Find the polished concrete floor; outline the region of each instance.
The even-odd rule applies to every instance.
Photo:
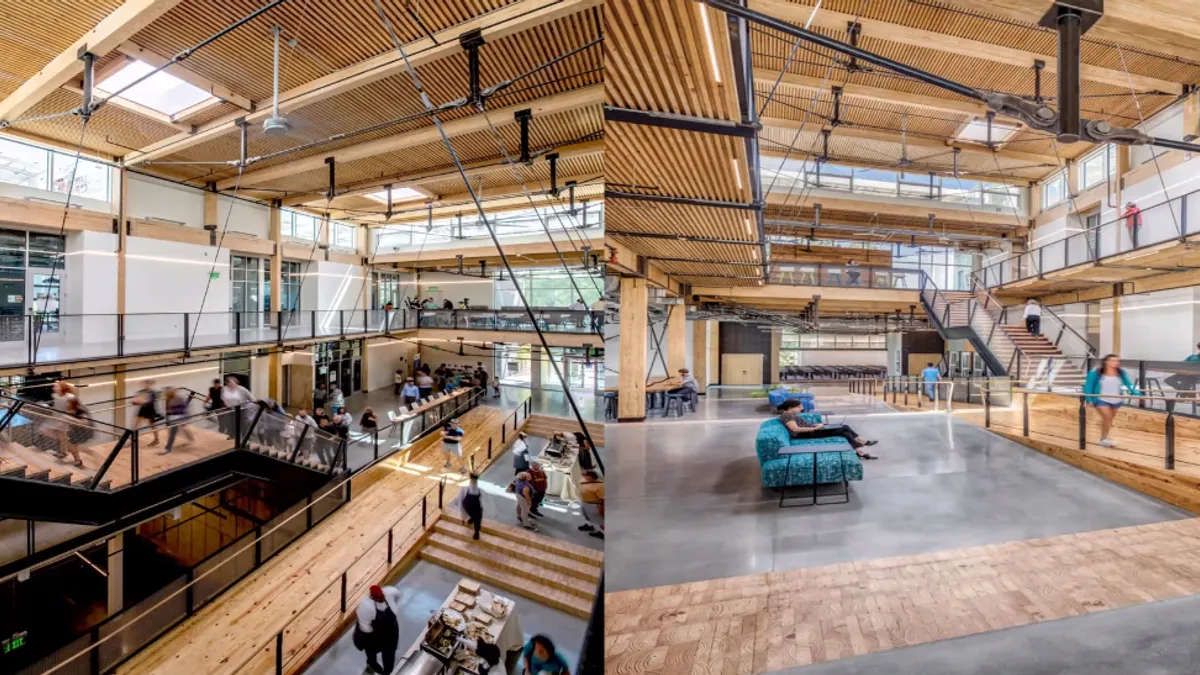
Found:
[[[401,591],[403,614],[398,617],[400,625],[399,655],[403,655],[424,630],[431,613],[438,609],[463,577],[458,573],[420,560],[392,585]],[[578,660],[586,625],[585,621],[484,583],[485,588],[516,602],[516,611],[526,638],[539,633],[547,635],[573,669]],[[356,675],[365,672],[365,654],[353,648],[351,628],[336,643],[317,658],[304,672],[310,675]],[[510,655],[509,666],[514,665],[514,653]],[[394,672],[402,668],[399,664]]]
[[[891,675],[1169,675],[1187,675],[1200,672],[1200,643],[1191,636],[1200,620],[1200,596],[1185,597],[1042,623],[849,658],[818,665],[778,671],[790,675],[858,675],[862,673],[887,673]]]
[[[779,509],[777,492],[762,490],[754,443],[757,428],[768,412],[754,412],[750,401],[711,404],[735,408],[717,418],[611,425],[606,428],[609,494],[606,584],[613,591],[950,549],[1183,518],[1190,514],[998,437],[969,422],[934,413],[851,414],[844,420],[864,436],[881,440],[873,450],[882,458],[865,465],[865,480],[851,484],[851,502],[841,505]],[[877,404],[868,400],[818,406],[839,421],[843,412]]]

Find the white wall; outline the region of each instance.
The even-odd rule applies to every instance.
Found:
[[[217,235],[223,230],[230,232],[238,232],[265,239],[270,239],[270,210],[269,206],[223,196],[219,196],[217,210]]]
[[[494,282],[490,279],[473,280],[457,274],[430,272],[422,272],[420,276],[419,296],[423,298],[432,296],[440,304],[443,299],[450,299],[456,306],[466,297],[472,307],[490,308],[494,306]],[[511,288],[511,280],[508,284]]]
[[[194,315],[188,329],[194,335],[224,334],[230,331],[231,286],[228,249],[136,237],[127,239],[126,306],[128,314],[154,313],[160,316],[148,317],[127,316],[125,334],[131,338],[162,338],[182,336],[184,330],[182,313],[202,313],[198,320]],[[218,278],[210,278],[210,272],[216,274]]]
[[[1131,360],[1182,360],[1195,351],[1195,345],[1200,339],[1200,288],[1186,288],[1135,295],[1122,296],[1121,301],[1121,358]],[[1113,317],[1112,300],[1101,300],[1101,326],[1100,355],[1113,352],[1112,335]]]
[[[200,190],[137,174],[130,174],[128,181],[129,202],[127,212],[129,217],[135,219],[155,219],[196,228],[203,228],[203,218],[204,192]]]
[[[391,388],[394,382],[393,377],[397,369],[403,370],[407,374],[411,372],[411,354],[415,349],[415,345],[397,340],[380,340],[367,343],[368,357],[367,387],[370,392],[379,389]]]

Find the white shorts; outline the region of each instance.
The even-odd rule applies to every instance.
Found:
[[[448,455],[461,456],[462,454],[462,447],[461,443],[452,443],[442,442],[442,448],[443,452]]]

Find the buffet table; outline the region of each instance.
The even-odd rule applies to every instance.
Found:
[[[524,645],[524,638],[513,600],[496,595],[485,589],[477,582],[463,578],[442,605],[431,617],[428,629],[405,653],[402,672],[406,675],[433,675],[440,672],[450,675],[460,672],[478,673],[481,660],[461,639],[476,640],[481,638],[499,647],[502,663],[509,651],[521,649]]]
[[[579,451],[577,445],[570,443],[563,448],[563,454],[562,458],[547,454],[545,448],[536,460],[547,475],[547,495],[557,497],[566,502],[579,502],[578,485],[582,484],[582,471],[579,461]]]

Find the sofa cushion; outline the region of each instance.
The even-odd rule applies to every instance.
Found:
[[[760,464],[761,470],[761,481],[763,487],[772,488],[785,487],[789,485],[789,468],[791,457],[784,456],[775,459],[769,460]]]
[[[790,444],[790,434],[785,425],[776,418],[771,418],[761,423],[756,439],[756,450],[760,463],[776,458],[780,449]]]

